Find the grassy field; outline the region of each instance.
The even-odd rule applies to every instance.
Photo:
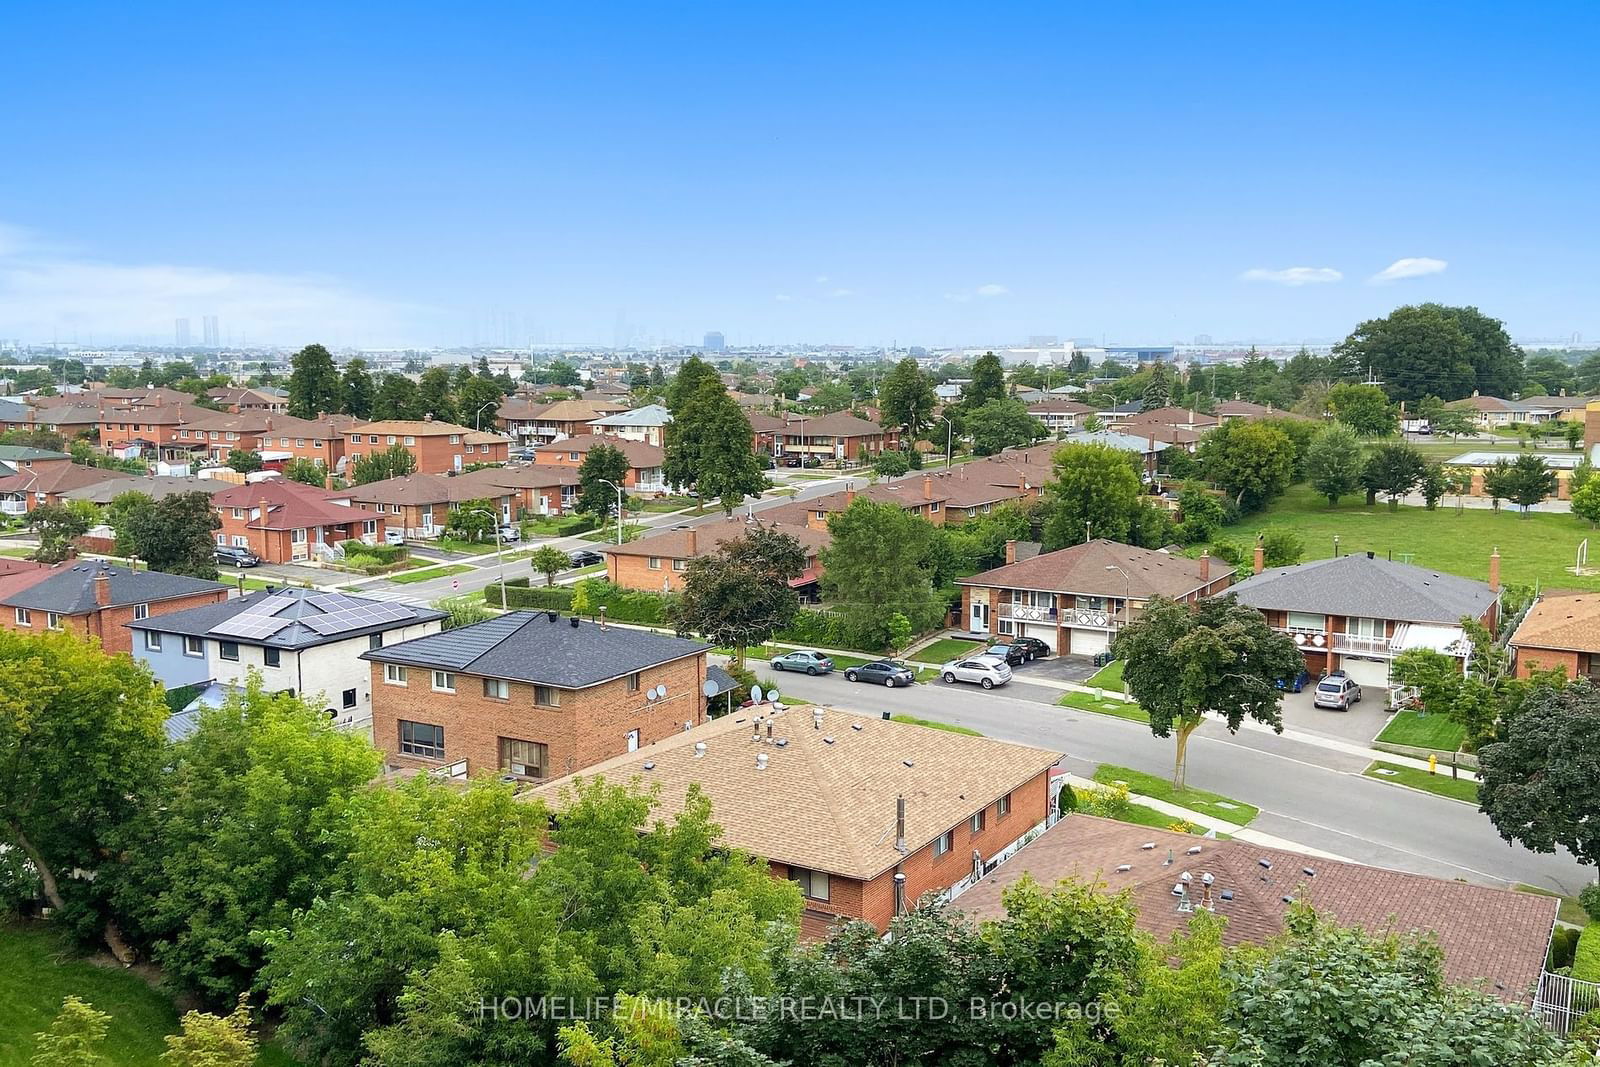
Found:
[[[1474,804],[1478,802],[1476,781],[1451,778],[1448,767],[1441,767],[1438,774],[1430,774],[1425,770],[1397,765],[1380,761],[1372,764],[1364,771],[1365,776],[1449,798]],[[1382,770],[1393,773],[1378,773]]]
[[[1376,739],[1383,742],[1451,752],[1458,749],[1464,737],[1464,730],[1458,725],[1442,715],[1426,715],[1410,711],[1399,711]]]
[[[1459,512],[1445,502],[1433,513],[1419,507],[1402,507],[1392,513],[1383,502],[1368,509],[1358,494],[1331,508],[1306,485],[1294,486],[1269,508],[1223,530],[1223,539],[1247,545],[1261,529],[1273,526],[1290,528],[1304,540],[1306,560],[1332,556],[1334,535],[1338,535],[1341,555],[1366,550],[1400,559],[1409,554],[1411,563],[1479,580],[1486,580],[1489,555],[1497,547],[1502,551],[1501,576],[1505,583],[1562,588],[1600,589],[1600,574],[1581,578],[1569,573],[1580,541],[1597,535],[1587,524],[1570,515],[1533,513],[1523,518],[1513,507],[1496,513],[1489,509],[1465,509]]]
[[[1070,691],[1057,701],[1058,706],[1117,717],[1148,724],[1148,716],[1137,704],[1111,698],[1096,701],[1091,694]]]
[[[636,510],[648,513],[670,513],[696,507],[697,502],[693,497],[683,496],[671,496],[644,501]]]
[[[103,1062],[121,1067],[157,1067],[164,1049],[163,1036],[178,1029],[178,1015],[171,1002],[137,975],[117,967],[100,966],[82,959],[49,929],[35,925],[0,925],[0,1044],[0,1067],[29,1067],[34,1049],[34,1034],[47,1029],[65,997],[72,993],[112,1016],[105,1041],[100,1047]],[[274,1046],[266,1047],[256,1061],[260,1067],[292,1067],[297,1062]]]
[[[476,569],[466,564],[453,564],[453,565],[434,567],[389,576],[388,581],[398,584],[411,584],[456,575]]]
[[[25,558],[32,554],[34,548],[24,547],[14,547],[10,548],[0,549],[0,556],[12,558]]]
[[[1211,792],[1190,787],[1177,789],[1166,778],[1124,767],[1103,764],[1098,767],[1092,776],[1095,781],[1104,785],[1121,782],[1133,793],[1172,804],[1241,826],[1248,825],[1260,812],[1256,807]]]
[[[969,736],[983,736],[980,731],[957,725],[924,719],[909,715],[892,715],[891,721],[921,726]]]
[[[985,647],[982,642],[960,639],[945,638],[934,641],[913,653],[913,657],[919,661],[940,664],[975,652]]]
[[[1123,663],[1119,660],[1113,660],[1090,677],[1084,684],[1120,692],[1122,688],[1123,672]]]

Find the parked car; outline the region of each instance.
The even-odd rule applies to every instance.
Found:
[[[915,676],[912,670],[904,664],[897,661],[884,659],[872,661],[857,667],[846,668],[844,675],[848,682],[870,682],[882,684],[886,687],[909,686],[915,682]]]
[[[1022,647],[1028,654],[1028,659],[1044,658],[1052,655],[1052,650],[1048,644],[1037,638],[1027,636],[1014,638],[1011,643],[1013,647]]]
[[[1326,676],[1317,684],[1313,697],[1314,707],[1343,711],[1348,711],[1350,706],[1362,700],[1362,688],[1341,671]]]
[[[569,560],[573,568],[580,568],[597,564],[604,562],[603,556],[595,551],[579,549],[569,553]]]
[[[1025,648],[1015,643],[1009,644],[999,643],[988,647],[982,655],[1001,659],[1010,666],[1019,665],[1031,658]]]
[[[391,546],[398,546],[406,544],[403,530],[397,529],[386,529],[384,536],[385,544]]]
[[[520,527],[514,524],[506,524],[499,527],[498,533],[499,539],[503,543],[511,543],[521,541],[521,531]]]
[[[525,447],[517,450],[511,454],[513,458],[528,462],[533,462],[536,458],[536,452],[534,449]]]
[[[802,457],[797,454],[784,457],[784,466],[790,468],[800,468],[802,465]]]
[[[830,674],[833,670],[833,663],[827,656],[812,650],[800,650],[776,657],[771,662],[772,668],[777,671],[799,671],[812,676]]]
[[[262,561],[258,556],[246,548],[234,546],[218,546],[215,550],[215,558],[218,563],[241,568],[248,568],[258,566]]]
[[[976,683],[987,689],[1006,684],[1012,677],[1011,668],[1003,659],[985,655],[948,662],[941,667],[941,678],[948,684],[959,682]]]
[[[1276,684],[1278,689],[1285,689],[1294,693],[1300,693],[1306,685],[1310,683],[1310,674],[1302,668],[1294,677],[1287,679],[1279,679]]]

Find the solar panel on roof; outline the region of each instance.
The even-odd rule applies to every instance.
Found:
[[[327,635],[351,629],[356,629],[414,618],[412,610],[402,605],[388,602],[375,602],[367,603],[351,601],[352,606],[342,610],[332,611],[322,615],[307,616],[300,621],[318,634]]]
[[[259,639],[276,633],[291,624],[291,620],[282,619],[274,616],[246,612],[213,626],[211,632],[216,635],[249,639]]]

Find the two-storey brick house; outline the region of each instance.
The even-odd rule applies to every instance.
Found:
[[[459,471],[474,464],[503,463],[508,459],[510,439],[497,434],[425,418],[421,420],[390,420],[352,425],[346,431],[346,454],[351,465],[365,456],[399,445],[411,454],[416,463],[414,474],[441,474]]]
[[[41,578],[38,571],[19,573],[0,588],[0,627],[23,632],[40,632],[70,628],[82,634],[97,637],[106,652],[131,652],[130,622],[226,600],[228,587],[216,582],[153,571],[137,571],[92,560],[49,568]]]

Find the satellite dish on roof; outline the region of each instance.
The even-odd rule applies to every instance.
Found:
[[[768,701],[774,704],[778,703],[781,698],[777,690],[769,690],[766,695]]]
[[[708,699],[717,696],[720,691],[716,682],[708,678],[702,685],[702,693]]]
[[[752,685],[750,689],[750,697],[753,702],[758,703],[762,701],[763,697],[762,688],[758,685]]]
[[[659,695],[658,691],[656,687],[651,687],[646,694],[647,700],[652,702],[658,699]]]
[[[666,684],[662,683],[657,687],[659,698],[666,698],[668,691]]]

